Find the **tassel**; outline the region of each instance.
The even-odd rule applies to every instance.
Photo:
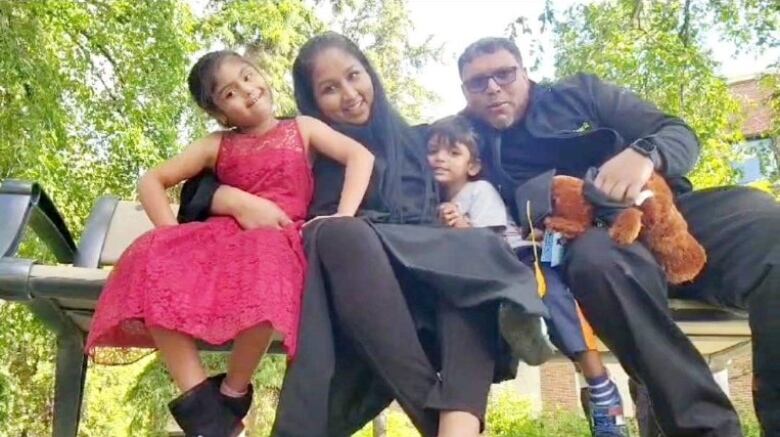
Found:
[[[544,297],[547,291],[546,282],[540,264],[538,252],[538,247],[535,239],[535,235],[533,227],[533,222],[531,218],[531,205],[529,200],[526,205],[526,212],[529,225],[531,226],[530,233],[532,241],[532,246],[534,257],[534,264],[535,278],[537,282],[537,292],[540,297]]]

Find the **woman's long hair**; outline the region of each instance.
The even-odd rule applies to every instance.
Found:
[[[425,138],[419,132],[411,128],[389,102],[382,83],[375,70],[362,51],[350,40],[344,36],[334,32],[327,32],[309,39],[301,48],[293,66],[294,95],[299,112],[325,121],[335,129],[363,144],[378,156],[376,171],[381,172],[377,180],[381,200],[390,215],[389,221],[399,223],[410,221],[431,222],[435,217],[436,195],[434,182],[427,164]],[[316,103],[312,74],[317,55],[330,48],[338,48],[358,60],[369,74],[374,90],[374,98],[369,119],[364,125],[356,125],[334,122],[322,113]],[[421,199],[404,198],[401,181],[406,165],[411,164],[418,168],[412,170],[425,180],[425,191]],[[416,208],[418,217],[405,217],[404,205],[409,206],[410,202],[418,204]]]

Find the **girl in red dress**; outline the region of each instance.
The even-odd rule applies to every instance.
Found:
[[[295,356],[301,297],[306,267],[300,232],[313,191],[313,178],[310,165],[313,153],[320,153],[347,166],[337,216],[354,216],[367,189],[374,158],[363,146],[313,118],[302,116],[287,120],[277,120],[272,113],[272,94],[261,72],[243,57],[227,50],[205,54],[189,72],[189,89],[197,104],[230,130],[215,132],[191,144],[180,154],[148,172],[139,182],[139,198],[156,229],[144,234],[127,249],[112,272],[101,295],[86,344],[87,353],[94,354],[96,347],[156,347],[182,394],[169,404],[172,414],[188,436],[220,437],[238,434],[252,399],[250,379],[268,346],[274,331],[283,336],[283,344],[290,358]],[[169,205],[165,190],[197,174],[210,167],[227,186],[219,189],[237,188],[257,196],[253,201],[263,202],[273,218],[269,223],[240,223],[230,216],[217,216],[206,221],[179,225]],[[198,354],[196,340],[215,345],[234,342],[227,373],[207,378]]]

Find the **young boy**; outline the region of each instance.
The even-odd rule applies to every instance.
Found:
[[[461,116],[452,116],[432,124],[427,158],[446,201],[440,205],[440,216],[444,224],[457,228],[468,227],[490,227],[501,231],[509,244],[523,263],[532,266],[535,258],[533,242],[524,239],[508,212],[498,192],[489,182],[478,179],[481,168],[478,153],[478,140],[468,121]],[[557,271],[547,263],[542,263],[541,268],[547,285],[543,300],[549,311],[550,337],[558,349],[578,365],[588,383],[591,415],[590,419],[592,432],[597,437],[620,437],[629,435],[622,417],[622,401],[616,386],[609,378],[596,347],[592,329],[582,315],[573,296],[561,279]],[[504,336],[513,348],[513,333],[503,329],[507,324],[501,323]],[[501,318],[512,317],[502,307]],[[535,236],[537,243],[542,239]]]

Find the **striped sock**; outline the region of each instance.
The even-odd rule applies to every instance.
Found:
[[[589,394],[590,400],[594,405],[601,406],[606,406],[618,402],[619,397],[619,393],[615,384],[611,381],[606,373],[596,378],[586,378],[589,388]]]

